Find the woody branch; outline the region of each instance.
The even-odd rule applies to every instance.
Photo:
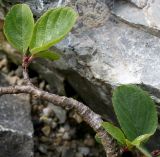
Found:
[[[101,140],[103,146],[105,150],[107,157],[118,157],[119,155],[118,151],[117,150],[116,144],[113,140],[101,126],[101,124],[103,121],[100,115],[99,115],[94,112],[88,107],[84,104],[72,98],[68,98],[64,96],[59,96],[55,94],[50,93],[42,90],[33,85],[30,80],[28,73],[28,70],[29,62],[24,59],[26,58],[23,58],[23,65],[22,63],[23,69],[23,75],[25,82],[26,80],[26,85],[18,86],[20,85],[5,87],[1,87],[0,90],[0,96],[6,94],[16,94],[25,93],[33,95],[37,97],[38,98],[45,100],[54,104],[55,105],[60,106],[64,108],[71,109],[75,109],[76,111],[90,127],[94,128],[93,129],[97,134]]]

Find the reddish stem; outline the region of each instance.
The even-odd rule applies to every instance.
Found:
[[[29,77],[28,72],[28,67],[32,61],[33,60],[33,56],[23,56],[22,64],[23,70],[23,77],[26,82],[28,85],[32,85],[32,84]]]
[[[33,58],[33,56],[23,56],[23,58],[22,62],[23,62],[22,64],[23,68],[26,68],[24,69],[28,68],[29,64],[32,62]]]
[[[159,156],[160,154],[160,150],[155,150],[152,152],[152,156],[155,157]]]

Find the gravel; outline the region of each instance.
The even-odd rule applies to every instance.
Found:
[[[67,111],[50,103],[41,100],[37,100],[34,96],[30,96],[30,101],[32,109],[32,120],[34,127],[34,149],[35,157],[105,157],[105,154],[101,145],[97,144],[94,138],[95,134],[93,131],[82,119],[74,110]],[[7,80],[13,85],[17,84],[22,85],[24,82],[22,78],[22,70],[21,66],[14,65],[7,60],[6,56],[0,53],[0,71],[5,75]],[[50,88],[49,84],[43,80],[41,80],[40,76],[36,76],[35,72],[31,70],[32,79],[38,87],[45,90],[49,90],[54,91],[54,90]]]

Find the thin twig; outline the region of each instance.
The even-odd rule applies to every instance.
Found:
[[[27,67],[23,67],[23,77],[26,83],[27,84],[31,84],[31,83],[28,73],[28,68]]]
[[[101,126],[101,123],[104,121],[100,118],[102,117],[91,110],[91,109],[82,103],[72,98],[68,98],[64,96],[59,96],[42,90],[32,85],[27,85],[25,86],[17,86],[1,87],[0,90],[0,95],[7,94],[13,94],[26,93],[34,95],[38,98],[45,100],[54,104],[55,105],[60,106],[65,108],[74,109],[76,110],[78,114],[82,117],[85,122],[92,127],[95,132],[97,133],[101,140],[103,145],[106,152],[107,157],[118,157],[117,148],[113,140],[104,130]]]
[[[23,72],[23,78],[26,84],[29,85],[33,85],[31,82],[28,72],[28,68],[33,58],[32,56],[23,56],[22,62]]]

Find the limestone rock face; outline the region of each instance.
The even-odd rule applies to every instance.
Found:
[[[30,106],[27,102],[25,98],[27,96],[23,95],[24,99],[21,98],[17,96],[9,95],[3,95],[5,96],[0,96],[0,153],[0,157],[33,157],[33,140],[32,136],[33,132],[33,128],[30,115]],[[5,80],[5,79],[1,74],[0,77],[0,86],[3,86],[8,85]]]
[[[120,20],[129,24],[136,27],[141,28],[147,32],[153,34],[157,36],[159,36],[160,25],[159,18],[160,20],[160,16],[158,12],[160,8],[160,4],[159,0],[134,0],[136,1],[129,0],[136,3],[135,4],[139,5],[139,4],[144,2],[144,5],[141,6],[141,8],[135,7],[136,6],[132,4],[127,2],[128,1],[117,1],[117,3],[115,3],[115,6],[112,12]]]
[[[63,54],[62,59],[53,63],[42,59],[38,65],[34,64],[33,67],[38,70],[41,75],[44,76],[51,85],[56,86],[56,79],[59,85],[65,81],[67,81],[76,91],[89,106],[106,118],[115,119],[112,108],[111,100],[112,90],[117,86],[121,84],[129,84],[127,83],[138,84],[150,92],[157,103],[158,110],[160,110],[159,104],[160,100],[160,22],[160,13],[159,15],[160,4],[160,0],[98,0],[58,0],[60,1],[41,0],[31,1],[24,1],[31,6],[36,16],[39,16],[46,8],[55,6],[68,5],[76,9],[79,14],[79,18],[74,28],[67,38],[60,43],[56,45],[53,49]],[[154,148],[159,148],[160,138],[156,137],[154,140]],[[35,3],[39,4],[40,7],[36,7]],[[156,136],[160,136],[159,131]],[[51,78],[55,78],[53,82]],[[44,64],[48,66],[43,67]]]
[[[142,8],[146,6],[148,1],[149,0],[128,0],[131,2],[137,6],[137,7]]]

